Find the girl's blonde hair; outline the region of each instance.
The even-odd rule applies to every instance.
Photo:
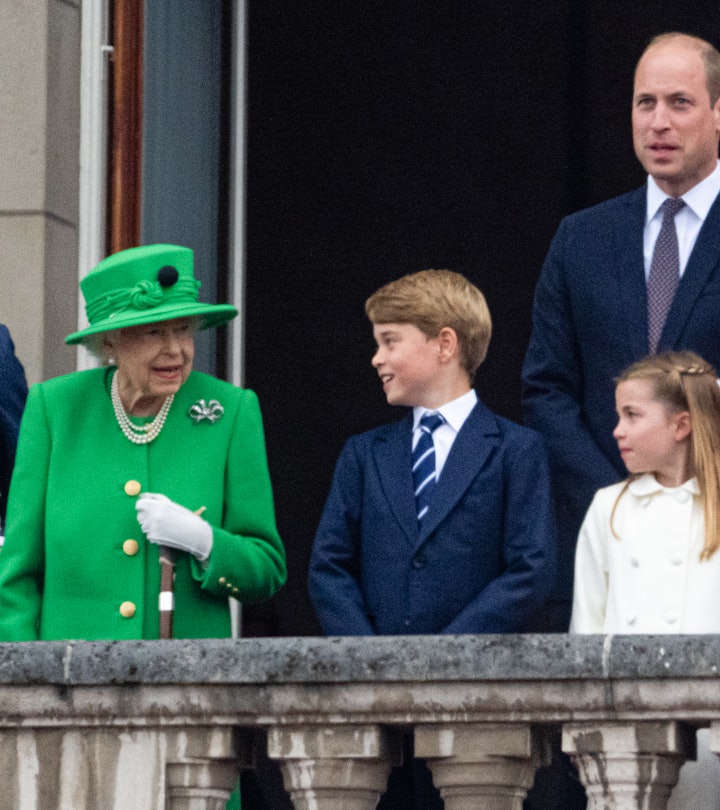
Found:
[[[720,545],[720,390],[715,369],[698,355],[689,351],[663,353],[644,358],[627,368],[616,380],[616,384],[635,379],[647,380],[652,384],[654,399],[664,405],[671,414],[688,411],[691,423],[690,454],[692,470],[697,479],[704,509],[705,527],[705,543],[700,555],[702,561],[710,559]],[[613,520],[618,503],[631,481],[639,476],[633,475],[627,481],[614,505],[611,516],[611,528],[614,536],[618,537],[613,527]]]

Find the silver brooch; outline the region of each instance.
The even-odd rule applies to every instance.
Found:
[[[188,414],[196,423],[200,423],[204,418],[213,423],[217,422],[224,414],[224,407],[216,400],[211,400],[206,404],[205,400],[201,399],[189,408]]]

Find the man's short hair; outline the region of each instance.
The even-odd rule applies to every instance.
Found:
[[[682,39],[690,47],[694,48],[700,55],[704,63],[706,76],[706,83],[712,107],[720,96],[720,52],[710,43],[696,36],[680,32],[668,32],[653,37],[648,44],[644,53],[651,47],[669,42],[675,39]]]

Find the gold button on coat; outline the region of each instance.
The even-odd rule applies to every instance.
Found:
[[[133,602],[125,601],[120,606],[119,612],[123,617],[128,618],[133,617],[136,611],[136,606]]]
[[[130,479],[132,480],[128,480],[124,486],[125,493],[129,496],[135,496],[139,494],[141,490],[141,484],[136,480]]]
[[[123,544],[123,550],[125,554],[129,556],[133,556],[137,554],[139,550],[139,546],[138,542],[134,539],[126,539]]]

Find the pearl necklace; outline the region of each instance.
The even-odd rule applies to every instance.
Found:
[[[175,395],[173,394],[166,398],[160,410],[151,423],[143,425],[136,425],[130,420],[125,411],[118,391],[118,375],[116,370],[111,385],[111,398],[116,418],[120,428],[127,439],[133,443],[138,445],[150,443],[158,436],[163,427]]]

